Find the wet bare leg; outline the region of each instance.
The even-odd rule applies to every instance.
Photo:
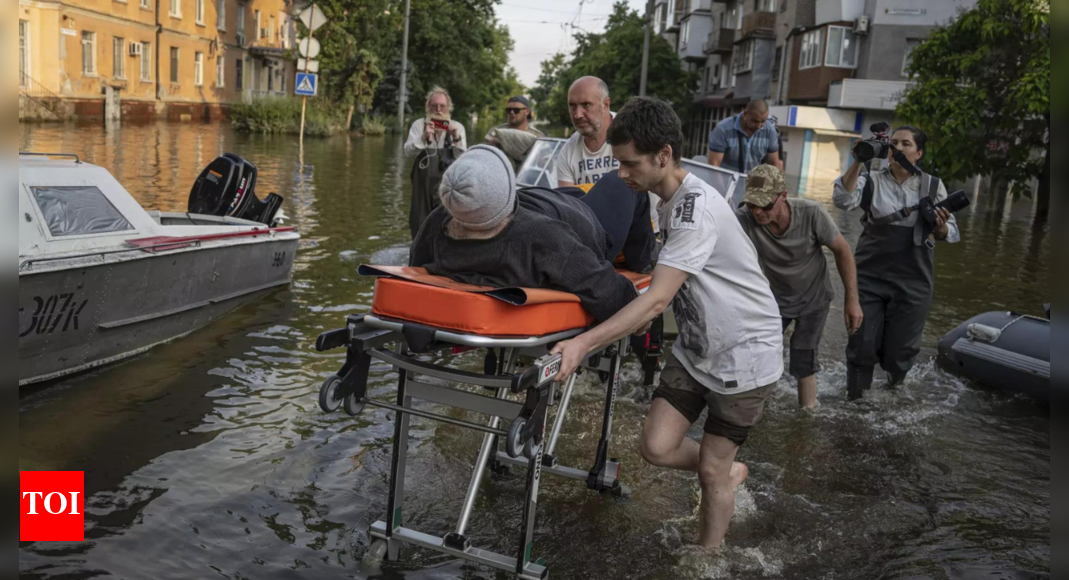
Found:
[[[735,507],[735,488],[743,482],[748,475],[748,468],[743,464],[734,462],[739,446],[724,437],[705,433],[700,447],[699,478],[702,489],[702,497],[699,515],[700,525],[700,534],[699,543],[704,548],[713,550],[719,549],[726,534]]]
[[[652,465],[694,472],[698,472],[699,456],[699,443],[685,436],[691,425],[689,420],[664,399],[658,398],[653,401],[644,426],[640,447],[640,452],[643,458]]]
[[[809,409],[814,409],[817,404],[817,385],[816,374],[798,379],[798,396],[799,404],[802,408]]]

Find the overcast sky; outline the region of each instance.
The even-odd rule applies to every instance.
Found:
[[[586,0],[581,4],[575,0],[503,0],[496,8],[498,19],[509,28],[515,47],[510,56],[510,64],[515,68],[522,83],[528,87],[533,87],[540,73],[540,63],[559,51],[569,53],[574,47],[573,35],[575,31],[574,25],[587,32],[599,32],[603,31],[615,0]],[[642,13],[645,9],[646,0],[626,0],[631,8]]]

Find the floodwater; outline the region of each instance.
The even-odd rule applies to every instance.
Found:
[[[82,543],[19,543],[19,572],[23,578],[227,579],[320,578],[504,578],[502,573],[413,548],[403,549],[401,562],[364,569],[368,524],[384,518],[392,432],[391,413],[370,408],[357,418],[323,414],[315,403],[319,383],[342,365],[341,352],[317,353],[312,346],[319,332],[344,325],[345,314],[367,312],[373,285],[355,274],[359,263],[403,262],[407,235],[408,168],[395,138],[307,140],[302,166],[294,139],[236,135],[225,125],[157,124],[106,131],[102,127],[20,126],[21,150],[73,152],[110,170],[148,208],[183,211],[190,186],[202,167],[227,150],[243,155],[259,167],[259,195],[278,191],[303,235],[290,287],[243,307],[199,332],[126,362],[19,394],[19,469],[86,471],[86,541]],[[793,385],[784,378],[739,458],[751,465],[722,554],[695,551],[698,486],[694,475],[650,467],[636,453],[647,404],[620,400],[610,453],[623,461],[622,479],[635,490],[629,501],[591,493],[580,482],[543,477],[533,556],[546,559],[554,578],[614,579],[795,578],[1046,578],[1050,576],[1050,410],[1027,399],[976,388],[934,366],[930,359],[939,336],[973,314],[1001,308],[1040,314],[1049,289],[1050,229],[1031,225],[1031,201],[983,197],[960,217],[963,243],[938,247],[936,300],[925,335],[925,351],[905,386],[894,392],[877,389],[859,405],[844,402],[843,325],[838,300],[823,339],[818,409],[814,414],[797,411]],[[441,536],[453,529],[481,435],[414,417],[405,507],[405,525]],[[512,554],[522,507],[523,477],[486,477],[469,529],[474,545]],[[588,372],[573,402],[557,454],[565,464],[586,468],[594,454],[603,392]],[[831,208],[830,189],[811,188],[850,237],[857,238],[857,217]],[[371,396],[389,398],[395,376],[382,364],[372,368]],[[638,366],[626,364],[624,394],[641,381]]]

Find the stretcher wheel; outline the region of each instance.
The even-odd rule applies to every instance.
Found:
[[[518,458],[523,452],[524,443],[521,439],[523,431],[527,423],[527,419],[517,417],[511,424],[505,443],[507,455],[512,458]]]
[[[523,455],[528,459],[532,459],[536,456],[537,448],[534,437],[530,437],[524,444]]]
[[[345,397],[342,404],[343,406],[343,410],[349,415],[354,417],[359,415],[367,404],[358,398],[357,394],[352,393]]]
[[[341,378],[337,375],[331,375],[322,383],[319,393],[319,406],[324,412],[329,413],[336,411],[342,405],[342,400],[335,397],[338,388],[341,382]]]

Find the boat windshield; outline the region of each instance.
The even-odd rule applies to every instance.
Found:
[[[35,186],[30,189],[52,237],[108,233],[135,229],[96,186]]]
[[[555,188],[557,184],[555,166],[557,155],[565,142],[563,139],[543,138],[535,142],[517,173],[517,183],[522,186],[535,186]]]

